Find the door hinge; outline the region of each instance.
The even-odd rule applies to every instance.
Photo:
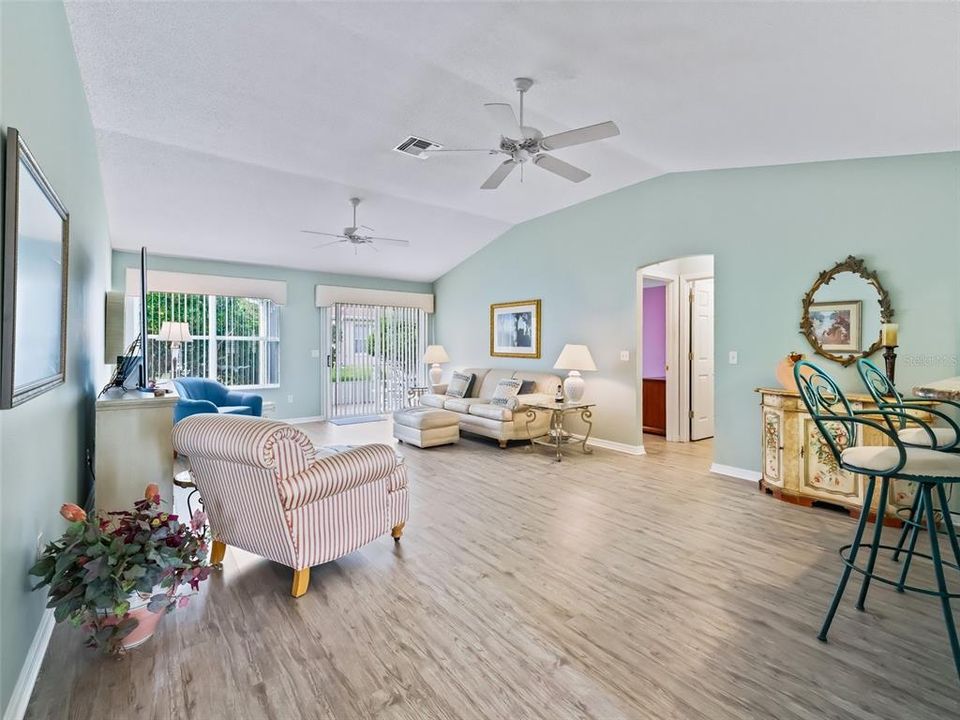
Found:
[[[690,409],[689,414],[689,418],[692,419],[695,417],[694,411]]]

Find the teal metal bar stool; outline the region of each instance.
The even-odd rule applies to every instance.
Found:
[[[933,494],[937,494],[942,507],[946,507],[945,484],[960,482],[960,453],[941,452],[932,448],[937,447],[936,436],[931,426],[903,410],[885,407],[857,413],[833,379],[813,363],[801,361],[794,366],[795,379],[802,400],[841,468],[868,477],[863,509],[858,520],[852,543],[839,548],[844,567],[818,636],[821,641],[825,641],[852,571],[864,575],[856,607],[862,611],[872,580],[895,586],[902,590],[939,597],[957,674],[960,679],[960,645],[950,603],[960,595],[949,591],[944,572],[945,567],[960,571],[960,544],[949,513],[944,513],[943,518],[954,562],[945,561],[940,553],[939,536],[935,526]],[[879,549],[896,549],[881,543],[882,517],[892,478],[916,482],[919,486],[920,501],[931,543],[930,555],[917,552],[914,545],[908,552],[909,557],[922,557],[931,561],[937,583],[936,589],[907,585],[882,576],[874,572]],[[916,425],[930,440],[930,447],[907,446],[889,425],[889,421]],[[891,441],[892,446],[857,446],[858,430],[868,426],[884,434]],[[864,544],[863,540],[878,476],[881,480],[878,508],[872,542]],[[861,547],[870,549],[864,568],[856,563]],[[886,422],[879,422],[866,414],[882,416]],[[805,377],[800,372],[808,367],[812,372]]]
[[[945,452],[960,452],[960,426],[948,415],[930,406],[930,400],[904,398],[884,372],[869,360],[862,358],[857,361],[857,370],[867,390],[879,408],[902,412],[917,411],[934,415],[946,424],[939,426],[931,426],[932,438],[924,428],[911,427],[902,419],[884,415],[884,420],[890,429],[896,433],[905,446],[927,448]],[[910,536],[910,547],[914,548],[922,525],[925,512],[922,503],[923,493],[916,492],[907,516],[903,517],[904,525],[892,556],[893,561],[899,561],[906,539]],[[912,556],[908,555],[903,567],[897,589],[902,592]],[[960,403],[945,400],[937,402],[960,409]],[[940,508],[940,513],[950,513],[949,505]],[[953,487],[952,483],[947,493],[949,502]]]

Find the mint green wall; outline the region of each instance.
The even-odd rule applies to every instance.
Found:
[[[26,571],[32,563],[38,533],[49,539],[63,532],[64,523],[58,514],[60,503],[85,500],[84,455],[93,442],[93,399],[106,371],[96,351],[103,346],[103,304],[109,276],[109,243],[106,213],[93,130],[63,6],[59,3],[0,3],[0,73],[0,126],[18,128],[70,213],[70,230],[67,383],[17,408],[0,412],[0,651],[0,708],[6,707],[43,612],[44,594],[30,592]]]
[[[417,292],[432,292],[432,284],[296,270],[283,268],[152,255],[148,261],[150,269],[276,280],[287,282],[288,302],[281,310],[280,331],[280,388],[257,391],[264,399],[275,401],[279,418],[311,417],[321,414],[320,387],[320,359],[311,357],[311,350],[320,349],[320,317],[315,302],[315,285],[320,284]],[[126,267],[139,267],[139,254],[113,251],[112,286],[116,291],[125,289]],[[293,394],[292,404],[286,399]]]
[[[821,271],[849,254],[861,256],[875,269],[890,292],[902,333],[897,382],[906,387],[917,381],[958,374],[960,237],[960,153],[937,154],[676,174],[659,177],[516,226],[436,282],[436,340],[445,346],[455,366],[484,365],[549,368],[566,342],[588,343],[600,371],[586,375],[588,396],[598,400],[594,428],[599,437],[632,445],[642,442],[636,407],[635,273],[638,267],[670,258],[698,254],[714,254],[716,278],[716,463],[759,470],[759,422],[755,387],[775,384],[774,367],[789,350],[810,352],[798,330],[801,297]],[[541,297],[543,304],[543,357],[539,362],[488,357],[488,303]],[[739,365],[726,364],[729,350],[739,351]],[[851,370],[840,373],[847,387],[855,386]],[[618,360],[621,349],[632,351],[629,364]],[[825,363],[833,373],[841,367]]]

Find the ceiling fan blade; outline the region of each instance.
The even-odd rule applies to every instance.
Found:
[[[510,173],[514,170],[518,163],[511,159],[500,164],[489,178],[481,185],[481,189],[497,189]]]
[[[333,237],[345,239],[345,236],[341,234],[337,234],[317,231],[309,230],[301,230],[300,232],[304,233],[317,235],[329,237]]]
[[[540,144],[543,149],[550,150],[591,142],[619,135],[620,131],[617,125],[611,121],[605,122],[555,134],[542,138]]]
[[[347,242],[347,238],[343,238],[343,239],[331,241],[331,242],[324,243],[315,247],[314,249],[320,249],[336,244]]]
[[[359,227],[367,230],[373,232],[375,231],[375,229],[369,226],[361,224]]]
[[[573,182],[580,182],[590,177],[590,173],[570,164],[551,156],[542,153],[535,156],[533,160],[535,165],[567,179]]]
[[[511,105],[506,103],[485,103],[484,106],[487,111],[489,116],[500,133],[503,137],[518,138],[523,136],[522,130],[513,109]]]
[[[365,239],[368,241],[372,241],[379,244],[388,244],[400,246],[409,246],[411,242],[405,240],[381,237],[371,236]]]

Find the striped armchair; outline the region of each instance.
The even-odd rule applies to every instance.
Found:
[[[342,557],[388,532],[398,541],[408,515],[406,472],[390,446],[379,444],[358,447],[335,455],[317,458],[315,449],[305,434],[292,425],[245,416],[199,414],[184,419],[173,428],[174,450],[188,458],[193,477],[202,497],[213,534],[212,563],[221,563],[228,544],[294,568],[292,595],[299,598],[307,591],[310,567]]]

